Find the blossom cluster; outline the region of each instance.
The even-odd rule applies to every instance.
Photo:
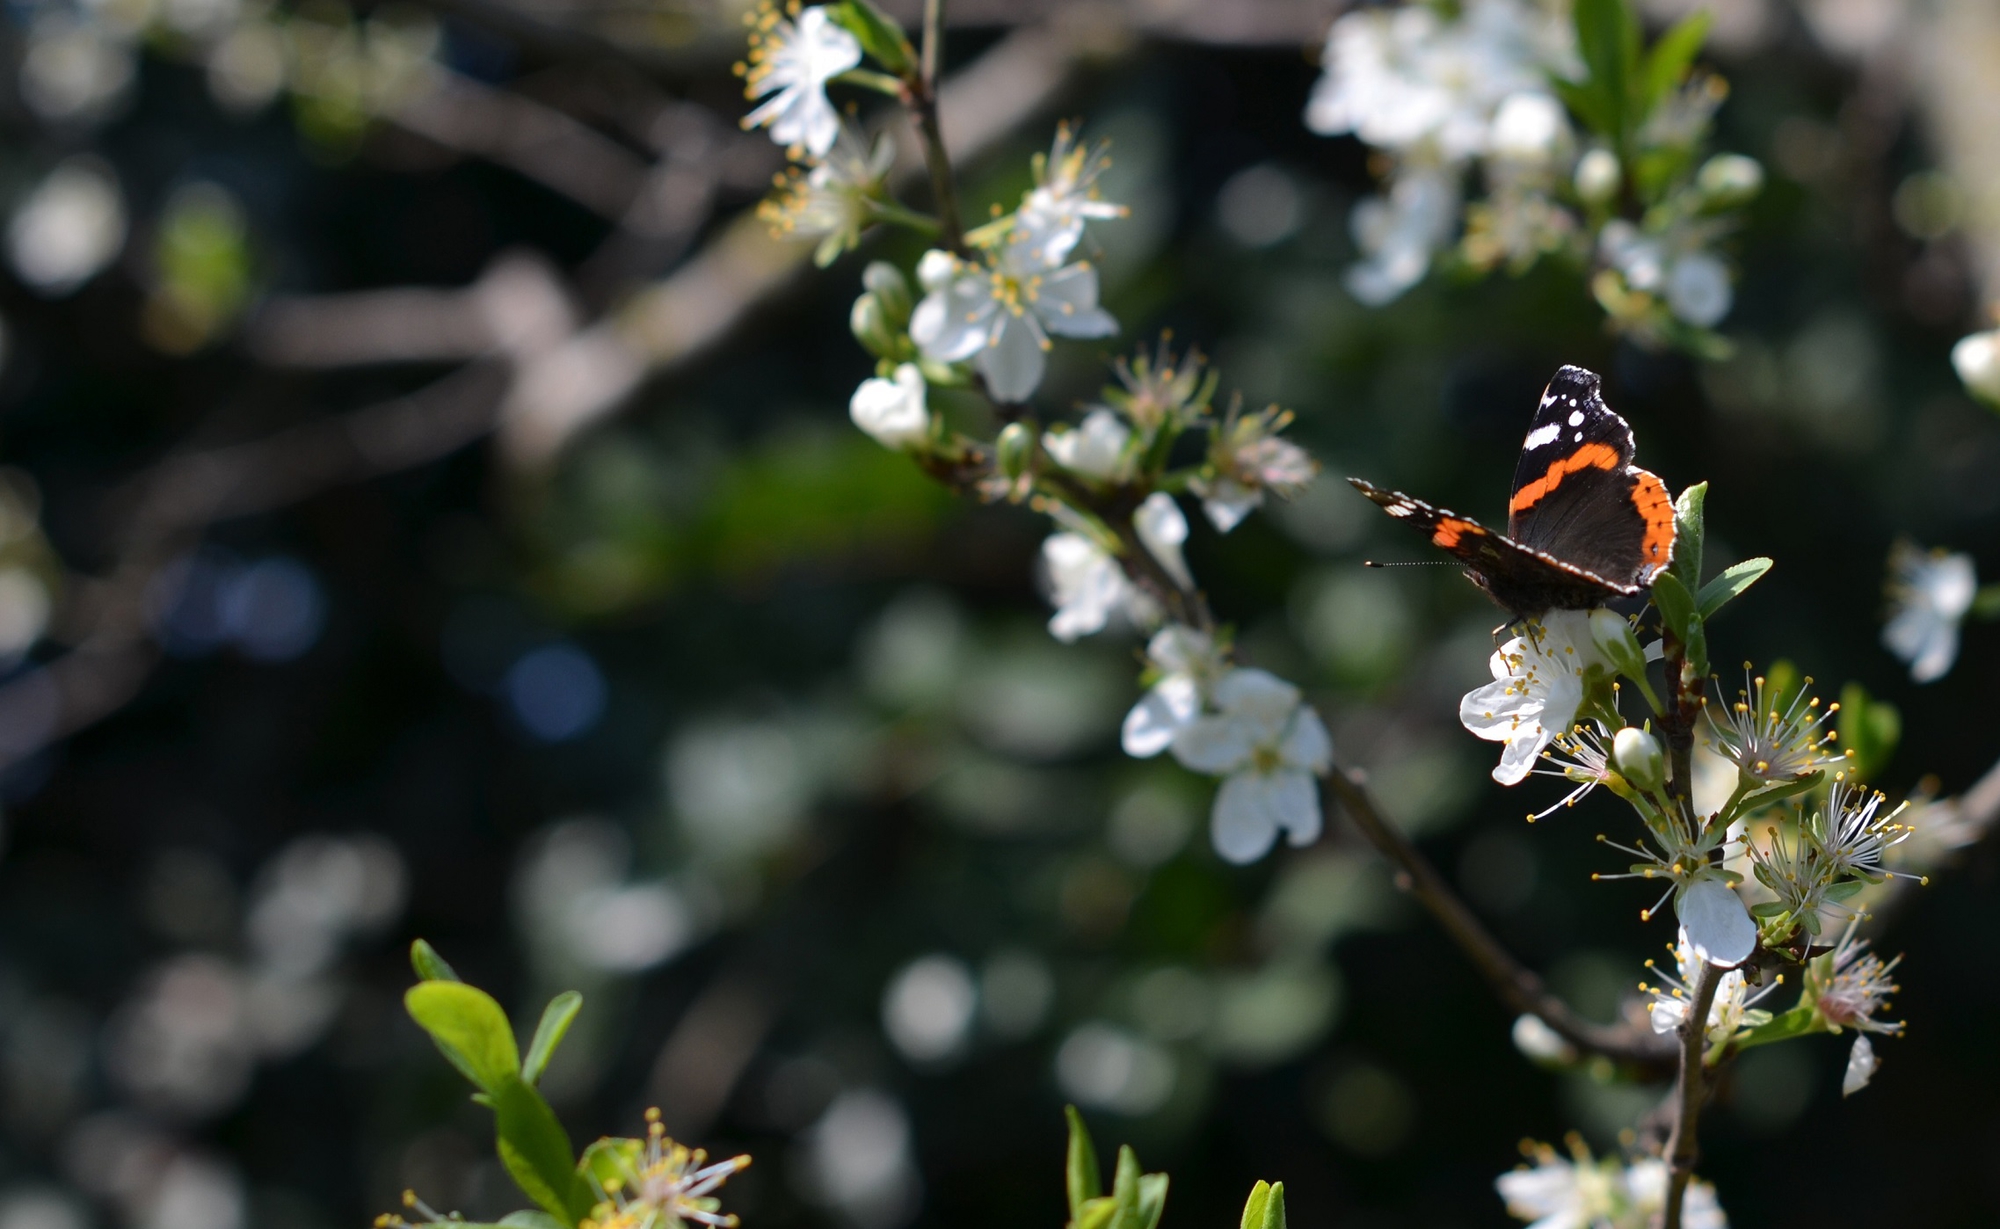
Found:
[[[1580,1137],[1567,1139],[1567,1157],[1547,1144],[1523,1145],[1529,1162],[1497,1178],[1495,1185],[1509,1212],[1539,1229],[1646,1229],[1657,1224],[1668,1190],[1667,1166],[1659,1158],[1645,1157],[1626,1163],[1614,1157],[1594,1158]],[[1726,1229],[1728,1222],[1712,1185],[1696,1180],[1687,1189],[1680,1222],[1684,1229]]]
[[[1470,0],[1452,8],[1415,2],[1351,12],[1336,20],[1326,39],[1321,77],[1304,112],[1307,126],[1321,135],[1353,135],[1387,162],[1384,190],[1358,204],[1350,220],[1361,259],[1347,274],[1349,292],[1368,306],[1389,303],[1422,280],[1442,253],[1478,273],[1502,266],[1518,274],[1549,255],[1592,270],[1591,289],[1615,327],[1648,344],[1672,344],[1707,353],[1720,348],[1711,333],[1733,304],[1732,271],[1719,246],[1763,184],[1760,164],[1734,153],[1699,160],[1716,109],[1728,92],[1718,77],[1689,68],[1706,26],[1700,17],[1664,35],[1649,56],[1637,54],[1636,28],[1610,52],[1579,36],[1563,5],[1527,0]],[[1475,171],[1486,193],[1468,202],[1465,185]]]

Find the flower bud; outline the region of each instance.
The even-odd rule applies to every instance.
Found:
[[[1601,204],[1610,200],[1616,193],[1620,185],[1621,169],[1618,158],[1608,150],[1599,148],[1588,151],[1580,158],[1575,172],[1574,183],[1578,195],[1588,203]]]
[[[2000,406],[2000,329],[1968,335],[1955,344],[1951,353],[1951,361],[1959,377],[1969,392],[1993,405]]]
[[[882,261],[873,261],[863,270],[862,281],[865,289],[876,297],[893,328],[901,329],[907,326],[912,307],[912,298],[908,282],[900,270],[893,265]]]
[[[1628,619],[1607,608],[1599,607],[1590,612],[1588,623],[1589,631],[1594,647],[1616,671],[1629,677],[1643,677],[1645,669],[1644,655]]]
[[[1034,454],[1035,442],[1034,431],[1021,422],[1015,422],[1007,425],[999,434],[995,443],[998,465],[1002,473],[1010,480],[1017,480],[1026,472]]]
[[[950,253],[939,249],[932,249],[925,252],[917,265],[916,274],[918,282],[926,292],[934,293],[945,288],[957,270],[958,262]]]
[[[1755,197],[1761,190],[1764,178],[1762,167],[1756,160],[1740,154],[1718,154],[1707,161],[1699,170],[1696,181],[1697,189],[1711,206],[1725,207],[1743,204]]]
[[[1654,736],[1639,727],[1626,727],[1618,732],[1613,741],[1612,758],[1617,771],[1637,788],[1649,791],[1657,790],[1665,784],[1665,765],[1662,747]]]
[[[856,299],[850,314],[850,328],[858,342],[870,353],[879,358],[894,358],[897,350],[897,332],[890,323],[889,315],[880,299],[872,291],[861,295]]]

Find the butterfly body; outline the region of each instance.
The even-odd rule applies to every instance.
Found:
[[[1524,444],[1510,493],[1507,531],[1503,534],[1449,510],[1354,478],[1348,481],[1389,514],[1412,525],[1466,566],[1468,576],[1516,618],[1532,617],[1552,609],[1588,609],[1643,592],[1670,562],[1675,536],[1674,507],[1659,477],[1632,464],[1635,448],[1629,424],[1602,402],[1598,375],[1570,365],[1559,370],[1545,390]]]

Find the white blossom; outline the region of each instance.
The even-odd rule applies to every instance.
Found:
[[[1141,542],[1181,588],[1191,590],[1194,586],[1193,578],[1183,557],[1182,548],[1189,534],[1189,527],[1184,515],[1172,497],[1164,492],[1156,492],[1146,498],[1132,516],[1134,529]]]
[[[886,447],[900,450],[916,446],[928,437],[930,424],[925,381],[915,364],[903,363],[896,368],[893,379],[873,378],[862,381],[850,400],[850,415],[855,424]]]
[[[1043,448],[1064,469],[1101,481],[1121,482],[1131,478],[1133,459],[1125,452],[1133,433],[1115,413],[1108,409],[1098,408],[1088,413],[1076,428],[1044,433]]]
[[[1667,984],[1655,987],[1643,987],[1653,996],[1648,1008],[1652,1030],[1660,1034],[1672,1032],[1686,1020],[1690,999],[1704,962],[1684,926],[1673,949],[1678,977],[1661,974]],[[1721,973],[1707,1018],[1706,1035],[1711,1043],[1720,1044],[1746,1025],[1758,1023],[1764,1017],[1750,1015],[1755,1003],[1777,988],[1776,981],[1752,994],[1743,972],[1732,970]],[[1655,963],[1649,960],[1646,967],[1654,969]]]
[[[126,213],[117,181],[109,168],[86,155],[63,162],[30,194],[10,221],[7,235],[10,262],[23,281],[41,293],[56,296],[69,294],[108,265],[124,246],[127,230]]]
[[[2000,404],[2000,328],[1966,336],[1955,344],[1951,353],[1952,366],[1969,392],[1991,403]]]
[[[1557,100],[1545,92],[1533,90],[1511,94],[1500,105],[1493,119],[1490,135],[1491,153],[1499,158],[1523,164],[1545,164],[1554,161],[1569,144],[1572,135],[1566,112]]]
[[[1489,665],[1494,681],[1467,694],[1460,704],[1460,722],[1477,737],[1506,744],[1499,763],[1491,775],[1502,785],[1515,785],[1527,777],[1539,756],[1556,737],[1572,729],[1585,694],[1584,671],[1591,666],[1605,664],[1592,638],[1588,612],[1555,610],[1532,622],[1491,656]]]
[[[1425,277],[1434,253],[1451,240],[1460,202],[1457,172],[1428,167],[1398,171],[1386,194],[1367,198],[1356,205],[1349,222],[1363,259],[1348,270],[1343,280],[1351,294],[1364,305],[1380,306],[1394,300]]]
[[[1008,244],[989,254],[987,264],[952,259],[950,275],[939,277],[943,266],[927,255],[918,273],[932,291],[916,306],[909,334],[926,358],[942,362],[972,361],[994,398],[1004,404],[1018,404],[1031,395],[1043,377],[1050,334],[1073,338],[1105,337],[1117,332],[1117,322],[1099,306],[1096,268],[1084,260],[1049,270],[1032,263],[1024,247]]]
[[[1319,837],[1322,820],[1315,777],[1330,768],[1332,748],[1325,726],[1313,709],[1302,704],[1299,689],[1267,672],[1252,668],[1230,670],[1215,684],[1211,697],[1217,712],[1197,718],[1177,728],[1170,746],[1178,762],[1195,771],[1225,777],[1212,809],[1211,834],[1216,849],[1226,860],[1246,864],[1264,855],[1283,831],[1294,846],[1308,845]]]
[[[1724,319],[1734,302],[1728,266],[1704,247],[1706,228],[1686,227],[1663,233],[1649,233],[1623,218],[1606,223],[1599,235],[1599,254],[1604,263],[1617,271],[1630,289],[1659,296],[1675,316],[1697,327],[1710,328]]]
[[[1643,1158],[1626,1165],[1613,1158],[1593,1159],[1581,1140],[1571,1137],[1571,1156],[1566,1158],[1547,1145],[1535,1145],[1529,1154],[1533,1164],[1500,1176],[1495,1184],[1510,1214],[1531,1224],[1530,1229],[1651,1229],[1663,1208],[1667,1189],[1667,1167],[1657,1158]],[[1727,1229],[1728,1222],[1709,1183],[1691,1179],[1684,1196],[1682,1223],[1684,1229]]]
[[[1145,627],[1160,618],[1157,604],[1128,580],[1118,562],[1082,533],[1060,532],[1045,539],[1042,554],[1051,600],[1057,608],[1048,625],[1052,635],[1066,643],[1102,630],[1116,619]]]
[[[1292,414],[1274,407],[1248,415],[1233,406],[1216,432],[1208,460],[1214,477],[1197,476],[1190,485],[1203,500],[1204,513],[1219,532],[1228,533],[1262,502],[1267,489],[1287,498],[1305,488],[1316,477],[1318,465],[1303,448],[1277,434],[1291,422]]]
[[[834,146],[840,128],[839,114],[825,93],[827,81],[861,64],[862,50],[853,35],[833,21],[824,7],[814,6],[799,12],[795,22],[782,19],[775,8],[766,8],[758,20],[744,72],[748,97],[772,96],[742,119],[745,129],[769,125],[773,140],[782,146],[802,148],[816,158],[824,157]]]
[[[774,235],[822,239],[815,258],[822,266],[859,242],[862,232],[876,220],[874,202],[882,196],[884,179],[895,158],[895,144],[884,134],[868,144],[847,125],[840,124],[835,142],[823,158],[808,170],[793,169],[781,180],[778,190],[758,207],[759,216],[770,224]]]
[[[1889,590],[1891,612],[1882,634],[1883,645],[1894,655],[1909,665],[1913,681],[1924,684],[1941,678],[1952,668],[1959,650],[1959,625],[1971,608],[1978,586],[1973,560],[1968,554],[1923,550],[1908,542],[1898,542],[1891,551]]]
[[[1158,674],[1155,682],[1127,714],[1121,729],[1121,743],[1126,753],[1136,758],[1149,758],[1169,748],[1177,731],[1199,715],[1206,695],[1226,668],[1211,636],[1176,623],[1157,632],[1146,648],[1148,660]]]
[[[1081,238],[1087,221],[1117,219],[1130,213],[1126,206],[1101,200],[1096,181],[1110,163],[1105,145],[1092,149],[1075,140],[1072,130],[1066,124],[1059,125],[1052,149],[1040,167],[1037,184],[1025,196],[1014,217],[1008,241],[1021,249],[1024,263],[1055,269],[1065,264]]]
[[[1733,968],[1748,959],[1756,950],[1758,930],[1740,896],[1722,879],[1704,873],[1688,883],[1677,893],[1676,910],[1683,932],[1697,957],[1723,968]]]

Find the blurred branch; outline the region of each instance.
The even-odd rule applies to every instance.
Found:
[[[669,1132],[678,1138],[698,1138],[706,1134],[726,1104],[730,1094],[757,1053],[776,1016],[767,994],[745,975],[725,974],[707,987],[684,1014],[657,1054],[647,1084],[648,1101],[661,1107]]]
[[[1371,844],[1398,869],[1397,885],[1415,898],[1459,947],[1503,1001],[1518,1012],[1535,1015],[1578,1050],[1648,1067],[1661,1067],[1673,1061],[1676,1049],[1672,1039],[1628,1027],[1598,1025],[1578,1015],[1567,1003],[1547,989],[1539,976],[1519,963],[1484,926],[1415,845],[1380,814],[1364,788],[1355,778],[1338,768],[1327,777],[1327,787]]]
[[[1665,1155],[1668,1165],[1668,1182],[1660,1229],[1681,1229],[1685,1197],[1698,1155],[1698,1124],[1707,1082],[1703,1058],[1710,1011],[1724,971],[1703,959],[1692,997],[1676,1032],[1681,1047],[1674,1100],[1675,1112]]]

